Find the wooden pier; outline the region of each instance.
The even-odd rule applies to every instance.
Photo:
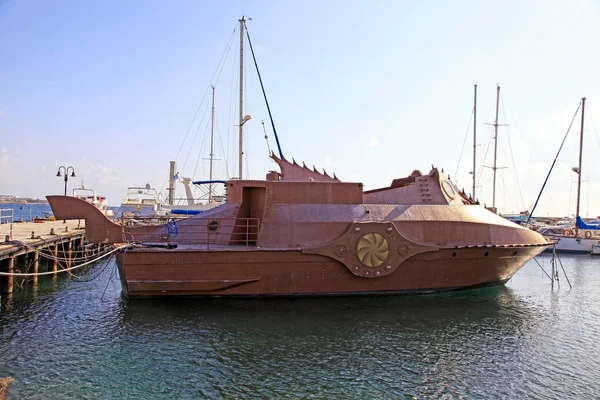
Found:
[[[42,223],[29,222],[12,224],[12,236],[11,238],[9,224],[0,224],[0,273],[4,273],[0,278],[0,293],[12,293],[15,276],[6,274],[26,273],[32,275],[23,279],[37,282],[39,272],[52,272],[56,274],[62,269],[70,267],[75,259],[80,261],[99,254],[102,250],[101,245],[90,245],[86,244],[84,221],[46,221]]]

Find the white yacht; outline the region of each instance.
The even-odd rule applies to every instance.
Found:
[[[143,187],[128,187],[125,198],[120,206],[123,211],[129,211],[134,212],[138,211],[143,212],[155,212],[160,210],[161,204],[158,192],[149,184]]]
[[[85,187],[83,181],[80,187],[73,189],[73,197],[79,198],[92,204],[104,214],[109,217],[113,217],[113,210],[109,210],[108,204],[105,197],[100,195],[96,194],[95,190]]]

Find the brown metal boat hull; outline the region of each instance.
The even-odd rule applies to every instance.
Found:
[[[214,297],[267,296],[356,295],[380,295],[402,293],[428,293],[502,284],[508,280],[529,260],[545,249],[539,246],[525,247],[495,247],[448,249],[419,254],[407,259],[391,274],[378,278],[366,278],[354,275],[341,263],[325,256],[304,254],[297,250],[273,250],[205,251],[195,250],[133,249],[118,254],[117,261],[124,294],[131,297],[176,296],[210,296]]]

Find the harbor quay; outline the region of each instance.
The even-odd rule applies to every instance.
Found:
[[[0,224],[0,293],[11,293],[15,283],[30,282],[36,283],[38,278],[41,274],[54,275],[75,265],[86,261],[102,252],[104,246],[99,244],[87,244],[86,239],[84,221],[50,221]]]

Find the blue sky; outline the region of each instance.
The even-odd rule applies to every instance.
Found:
[[[418,2],[398,1],[141,1],[28,1],[0,0],[0,193],[39,197],[63,192],[63,181],[55,176],[58,165],[74,165],[78,177],[69,181],[70,189],[82,181],[105,195],[112,206],[120,204],[128,186],[150,184],[164,189],[170,161],[176,158],[181,175],[199,179],[208,179],[208,99],[205,95],[211,84],[215,84],[217,125],[215,178],[237,175],[235,76],[238,31],[233,35],[232,51],[225,52],[242,12],[253,20],[248,25],[285,156],[333,172],[344,181],[363,181],[368,189],[382,186],[417,169],[427,173],[432,164],[449,172],[458,185],[471,191],[472,139],[469,135],[458,165],[473,106],[473,84],[478,84],[478,166],[493,162],[483,158],[492,131],[486,123],[493,122],[496,82],[501,86],[500,122],[509,126],[500,128],[498,165],[509,167],[498,172],[497,204],[502,212],[520,211],[533,203],[582,95],[587,97],[582,215],[600,216],[600,141],[595,126],[600,125],[599,40],[600,3],[593,1]],[[268,157],[261,121],[265,119],[272,148],[275,144],[254,69],[247,51],[246,113],[254,117],[246,124],[248,177],[263,180],[266,172],[277,167]],[[538,208],[540,214],[563,215],[574,212],[574,172],[579,125],[577,121]],[[476,193],[481,201],[491,205],[491,172],[485,170]],[[218,82],[212,77],[224,52],[227,56]],[[199,115],[186,135],[197,109]]]

